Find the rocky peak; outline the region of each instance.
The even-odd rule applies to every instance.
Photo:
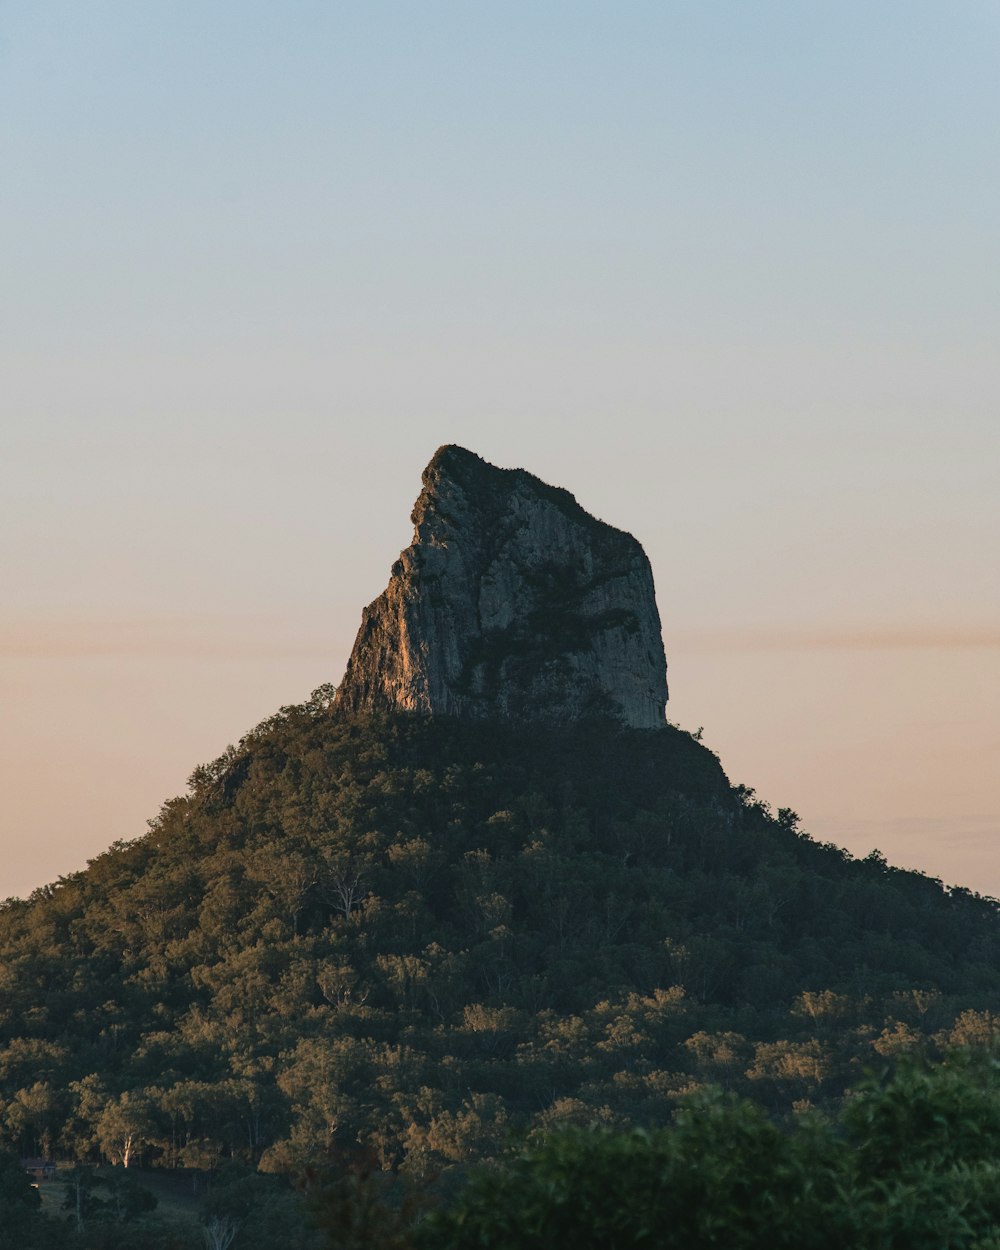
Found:
[[[439,448],[423,473],[423,488],[413,508],[414,538],[393,567],[388,588],[366,610],[335,704],[349,713],[396,710],[451,715],[462,719],[567,724],[590,715],[611,716],[634,728],[661,728],[667,695],[665,658],[649,563],[637,539],[590,516],[568,491],[548,485],[522,469],[500,469],[457,445]]]

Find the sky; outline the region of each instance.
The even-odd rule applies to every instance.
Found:
[[[439,445],[451,441],[570,489],[588,510],[639,537],[653,565],[670,669],[669,719],[703,734],[733,780],[798,813],[813,836],[1000,896],[1000,141],[1000,8],[994,2],[698,0],[465,3],[0,0],[0,896],[29,893],[144,827],[192,772],[274,710],[341,676],[365,604],[381,591],[409,530],[421,470]]]

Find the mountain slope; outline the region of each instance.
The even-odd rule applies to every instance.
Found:
[[[168,1166],[204,1166],[233,1153],[280,1171],[314,1159],[332,1143],[368,1142],[388,1163],[458,1162],[496,1150],[506,1130],[570,1117],[662,1122],[682,1092],[707,1079],[747,1090],[775,1107],[835,1097],[862,1064],[924,1040],[988,1033],[1000,994],[1000,933],[995,904],[870,858],[860,861],[798,833],[792,812],[774,817],[747,792],[730,788],[715,757],[680,729],[631,730],[596,721],[562,730],[469,724],[410,716],[349,717],[332,713],[328,688],[266,722],[214,764],[194,771],[189,796],[168,802],[145,838],[113,848],[84,871],[0,909],[0,1096],[7,1136],[27,1154],[53,1149],[122,1159],[125,1149]]]

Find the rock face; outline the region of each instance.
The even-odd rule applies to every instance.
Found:
[[[423,489],[413,509],[414,539],[393,567],[388,589],[366,609],[335,705],[347,713],[397,710],[448,715],[467,720],[568,724],[592,715],[615,717],[631,728],[655,729],[665,725],[666,665],[650,564],[636,539],[590,516],[567,491],[549,486],[525,471],[498,469],[465,449],[452,445],[439,449],[423,473]]]

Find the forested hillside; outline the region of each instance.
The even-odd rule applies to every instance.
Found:
[[[273,1173],[311,1166],[332,1146],[370,1146],[382,1166],[417,1171],[491,1155],[510,1132],[569,1122],[665,1124],[681,1096],[706,1083],[722,1084],[776,1109],[834,1101],[867,1064],[925,1041],[931,1046],[991,1036],[1000,995],[1000,922],[994,902],[888,866],[876,853],[862,861],[800,833],[794,812],[772,813],[747,790],[730,788],[715,757],[684,731],[619,730],[598,722],[562,732],[462,725],[441,719],[337,717],[323,688],[304,705],[284,709],[214,763],[193,772],[189,796],[168,801],[144,838],[115,846],[80,872],[0,909],[0,1122],[7,1144],[23,1154],[209,1169],[232,1155]]]

